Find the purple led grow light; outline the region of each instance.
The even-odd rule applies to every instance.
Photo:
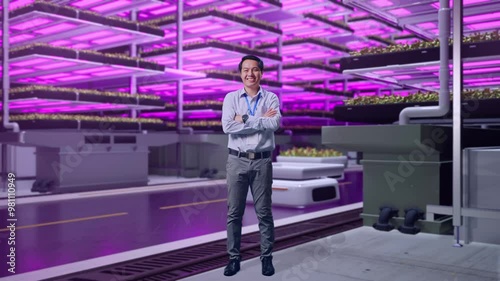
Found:
[[[402,8],[397,8],[399,9],[394,9],[389,11],[389,13],[390,13],[396,16],[401,17],[407,16],[412,14],[409,10]]]
[[[122,65],[111,66],[95,63],[97,62],[77,61],[69,61],[64,58],[53,57],[49,58],[40,58],[36,56],[24,56],[26,57],[15,58],[11,65],[12,68],[10,73],[13,82],[21,83],[42,84],[59,84],[69,82],[77,82],[94,79],[101,79],[105,77],[125,77],[135,73],[138,74],[145,74],[149,75],[162,73],[161,71],[157,71],[121,66]]]
[[[468,23],[467,27],[473,30],[493,29],[499,28],[500,26],[500,20],[496,20],[498,21],[493,21],[481,23],[469,24]]]
[[[368,17],[369,18],[357,19],[353,19],[349,21],[349,26],[354,29],[357,36],[384,36],[390,34],[399,34],[401,31],[393,27],[388,24],[381,22],[372,18]]]
[[[304,81],[330,80],[335,79],[339,79],[343,77],[343,75],[337,72],[333,72],[320,69],[313,68],[307,67],[303,67],[305,68],[285,69],[282,70],[282,82],[286,83],[290,83]],[[270,80],[277,80],[277,71],[267,71],[263,73],[265,77]]]
[[[79,102],[59,100],[43,99],[14,99],[16,98],[10,100],[9,107],[12,112],[18,113],[20,112],[27,113],[31,112],[42,113],[50,113],[73,112],[86,112],[90,111],[113,110],[122,110],[130,108],[131,105],[118,104],[102,103]],[[152,106],[140,106],[132,105],[136,108],[150,109]]]
[[[283,62],[288,63],[307,60],[328,59],[345,56],[348,54],[327,47],[315,44],[309,43],[295,43],[297,44],[286,45],[282,47]],[[275,53],[278,51],[274,48],[270,48],[269,52]]]
[[[382,43],[381,43],[377,41],[363,41],[359,40],[361,41],[351,41],[346,43],[346,47],[353,50],[358,50],[371,47],[377,47],[382,46]]]
[[[95,7],[91,8],[91,10],[102,13],[110,10],[125,6],[130,5],[132,2],[128,0],[115,0],[113,2]]]
[[[345,6],[340,3],[337,3],[333,1],[323,0],[285,0],[281,1],[283,6],[283,10],[299,14],[310,12],[319,15],[324,15],[332,17],[335,16],[348,14],[352,12],[352,9]]]
[[[199,17],[190,18],[185,20],[183,28],[184,34],[184,44],[190,42],[203,41],[211,39],[215,39],[226,42],[238,42],[244,39],[256,37],[262,40],[271,38],[274,39],[278,37],[278,30],[275,28],[271,28],[265,25],[260,25],[252,24],[251,22],[245,23],[233,18],[227,14],[215,11],[209,11],[202,13],[200,12]],[[168,21],[161,27],[165,32],[165,38],[174,38],[176,35],[176,23],[172,21]]]
[[[183,61],[184,69],[192,71],[197,71],[215,69],[226,69],[228,68],[235,69],[242,56],[246,54],[245,49],[237,50],[236,51],[232,45],[225,46],[221,45],[212,45],[200,44],[196,46],[191,46],[191,50],[184,50],[183,55]],[[158,53],[153,56],[144,55],[142,56],[165,66],[175,68],[177,55],[174,50],[170,50],[163,53]],[[272,55],[261,54],[260,56],[263,60],[266,67],[277,65],[279,62],[279,57]],[[261,53],[265,53],[265,51],[260,51]]]
[[[30,4],[34,2],[34,0],[15,0],[13,1],[11,0],[11,3],[9,3],[9,11],[11,11],[26,5]],[[0,6],[0,11],[3,10],[3,7]]]
[[[118,25],[118,20],[110,21],[110,27],[99,21],[95,22],[90,20],[82,19],[78,16],[67,14],[59,14],[57,7],[49,8],[43,6],[35,6],[31,8],[35,10],[23,10],[24,13],[17,14],[11,18],[11,31],[16,32],[22,31],[24,34],[13,34],[10,40],[14,47],[18,45],[36,42],[49,42],[59,46],[72,46],[76,48],[98,49],[118,46],[132,42],[143,43],[161,39],[161,35],[155,32],[141,28],[139,32],[136,28],[127,29]],[[95,9],[115,8],[119,5],[132,5],[132,0],[120,0],[118,1],[111,1],[104,5],[100,5]],[[90,3],[89,1],[80,1],[73,4],[78,5],[86,5]],[[80,34],[83,32],[88,31],[88,33]],[[80,44],[89,44],[87,45],[78,45]]]
[[[387,87],[386,85],[377,84],[370,81],[348,81],[348,90],[352,91],[353,90],[360,90],[379,89]],[[344,89],[344,84],[342,83],[334,83],[330,84],[329,89],[337,91],[343,91]]]
[[[328,38],[330,37],[343,35],[352,33],[351,32],[332,25],[326,23],[315,18],[306,18],[284,23],[281,26],[281,28],[286,35],[285,38],[289,39],[297,37],[316,37],[320,38],[324,37]]]

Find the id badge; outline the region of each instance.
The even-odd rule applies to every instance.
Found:
[[[256,146],[260,141],[260,135],[258,132],[250,135],[247,135],[246,140],[246,144],[250,146]]]

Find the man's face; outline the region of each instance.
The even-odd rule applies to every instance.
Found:
[[[251,88],[259,87],[261,78],[262,78],[262,73],[259,68],[258,65],[258,61],[248,59],[242,62],[241,78],[243,82],[246,87]]]

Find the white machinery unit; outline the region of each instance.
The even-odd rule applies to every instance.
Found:
[[[281,206],[297,208],[304,208],[308,206],[320,204],[335,201],[340,199],[338,180],[334,178],[342,178],[344,171],[344,164],[300,163],[284,162],[282,163],[273,163],[273,188],[272,201],[274,206]],[[247,195],[247,203],[253,203],[253,198],[250,190]]]

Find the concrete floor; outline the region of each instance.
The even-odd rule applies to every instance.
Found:
[[[297,281],[435,281],[500,281],[500,246],[477,243],[468,244],[461,248],[453,247],[453,237],[421,233],[414,236],[402,234],[395,230],[388,233],[377,231],[370,227],[362,227],[353,230],[274,253],[274,263],[277,273],[271,277],[266,277],[261,274],[261,264],[258,258],[242,262],[240,272],[232,277],[224,277],[222,268],[182,280],[191,281],[204,280],[208,281],[233,280],[249,281],[268,280]]]
[[[128,252],[225,231],[227,210],[227,187],[224,179],[200,182],[191,182],[134,188],[18,198],[16,204],[16,217],[18,221],[16,228],[16,275],[101,258]],[[273,207],[273,217],[278,220],[361,202],[362,198],[362,171],[346,172],[344,180],[340,181],[339,193],[341,199],[302,209],[278,207]],[[248,204],[243,219],[244,226],[257,225],[257,219],[252,204]],[[7,253],[9,229],[0,227],[0,253]],[[7,200],[0,202],[0,221],[7,221]],[[4,269],[0,271],[0,277],[14,278],[11,274]],[[21,277],[22,281],[41,280]],[[6,261],[4,255],[0,261]]]

